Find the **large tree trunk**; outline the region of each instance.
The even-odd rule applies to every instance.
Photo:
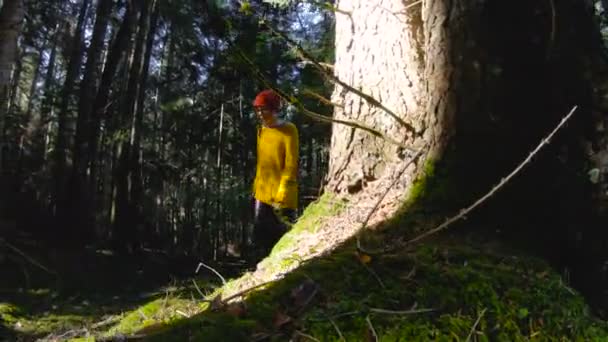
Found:
[[[439,91],[449,86],[441,71],[447,72],[447,56],[430,56],[424,54],[425,38],[423,31],[431,29],[422,25],[420,5],[405,9],[409,2],[395,1],[362,1],[342,0],[337,3],[339,10],[336,14],[336,52],[335,75],[342,80],[379,100],[388,108],[399,115],[401,119],[414,124],[420,130],[429,120],[426,114],[427,91],[425,80],[431,83],[432,90],[437,96],[444,97]],[[389,165],[402,162],[403,155],[398,148],[368,134],[346,126],[335,125],[333,129],[328,189],[339,192],[356,192],[362,189],[365,183],[383,177]],[[418,140],[385,111],[371,105],[357,95],[337,85],[332,98],[337,103],[343,104],[344,108],[336,107],[334,117],[338,119],[348,118],[369,123],[386,134],[407,144],[419,146]],[[443,29],[435,33],[434,41],[445,39]],[[434,69],[439,77],[429,79],[424,77]],[[434,16],[445,16],[445,10],[438,8]],[[425,68],[427,60],[436,68]],[[448,113],[439,113],[441,117]],[[427,134],[424,139],[430,140]]]
[[[2,153],[5,149],[6,144],[4,135],[6,118],[8,107],[9,92],[14,65],[18,56],[18,38],[21,32],[21,24],[25,14],[23,4],[21,0],[6,0],[0,10],[0,174],[3,174],[3,157]]]
[[[606,259],[605,248],[601,248],[608,240],[601,227],[606,225],[606,217],[597,217],[599,201],[592,202],[593,188],[587,177],[589,154],[596,155],[607,147],[597,147],[597,138],[591,113],[593,102],[591,67],[597,65],[600,43],[590,8],[584,1],[498,0],[477,1],[453,0],[408,1],[394,0],[339,0],[336,4],[336,52],[335,75],[347,84],[380,101],[386,109],[381,109],[343,86],[337,86],[331,100],[344,106],[335,108],[335,118],[362,121],[414,150],[426,151],[406,171],[402,180],[393,186],[405,194],[409,194],[414,180],[420,179],[426,206],[457,210],[465,206],[496,184],[528,154],[574,105],[580,106],[572,121],[510,185],[487,203],[477,217],[484,222],[517,228],[531,239],[544,241],[540,248],[561,265],[573,267],[581,260],[595,264]],[[341,193],[361,193],[377,191],[375,184],[384,184],[398,175],[401,167],[410,160],[412,152],[361,131],[334,124],[331,145],[330,166],[327,189]],[[414,126],[415,132],[400,125],[398,118]],[[389,111],[397,114],[398,119],[391,116]]]

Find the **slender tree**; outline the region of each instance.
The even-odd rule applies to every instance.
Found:
[[[0,11],[0,174],[3,174],[3,153],[6,148],[6,143],[4,134],[6,117],[8,109],[8,103],[11,78],[16,60],[18,56],[18,40],[21,30],[21,26],[24,16],[24,8],[22,0],[5,0]]]

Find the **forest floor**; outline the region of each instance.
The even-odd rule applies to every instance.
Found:
[[[228,280],[226,284],[206,268],[195,275],[196,260],[166,262],[150,254],[141,259],[125,260],[98,252],[89,260],[79,259],[71,277],[43,288],[19,286],[26,277],[12,275],[14,282],[0,285],[0,337],[10,341],[102,341],[106,340],[211,341],[317,341],[337,340],[358,341],[572,341],[608,341],[608,324],[595,317],[582,296],[545,262],[538,258],[500,243],[500,238],[457,232],[440,235],[415,246],[368,254],[361,252],[354,237],[373,205],[363,199],[347,202],[326,196],[308,208],[298,223],[275,247],[270,255],[252,271],[233,265],[209,264]],[[366,247],[385,245],[394,238],[378,238],[377,231],[372,237],[360,236]],[[384,205],[370,222],[379,222],[392,215],[395,209]],[[7,279],[7,268],[2,268],[0,278]],[[393,225],[404,225],[405,221],[394,221]]]

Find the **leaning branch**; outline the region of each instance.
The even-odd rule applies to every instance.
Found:
[[[277,93],[281,98],[296,107],[304,114],[318,121],[342,124],[354,128],[360,129],[369,133],[377,137],[381,138],[390,143],[398,146],[413,153],[418,152],[413,150],[408,146],[363,123],[353,121],[336,119],[319,114],[309,110],[296,98],[294,96],[290,96],[274,86],[267,78],[244,53],[244,52],[237,47],[236,47],[239,57],[247,64],[253,72],[255,77],[257,77],[266,87],[271,89]]]
[[[412,244],[441,231],[447,228],[451,224],[465,217],[469,213],[492,196],[522,170],[524,166],[530,162],[531,160],[544,146],[549,144],[552,138],[563,125],[567,122],[577,109],[575,105],[571,110],[550,133],[549,135],[542,140],[539,144],[508,176],[504,178],[487,193],[476,201],[470,206],[460,211],[459,214],[448,219],[442,224],[406,242],[405,245]]]
[[[396,113],[385,106],[379,101],[372,96],[361,91],[347,84],[341,80],[332,73],[328,72],[326,68],[322,66],[319,62],[297,43],[290,38],[285,34],[273,28],[265,21],[261,21],[272,33],[282,38],[290,45],[295,48],[302,58],[303,59],[311,63],[327,77],[331,81],[341,86],[351,92],[359,96],[365,100],[371,105],[382,109],[401,125],[414,134],[418,135],[419,133],[413,126],[405,121],[398,115]]]
[[[22,257],[30,263],[35,266],[50,274],[56,274],[56,272],[51,270],[40,263],[25,253],[2,238],[0,238],[0,242],[16,253]]]
[[[226,281],[224,277],[217,271],[211,267],[207,265],[202,262],[199,262],[199,264],[196,269],[195,274],[198,274],[199,270],[200,270],[201,266],[211,271],[216,275],[219,277],[223,284],[224,285],[226,285]]]
[[[328,99],[317,93],[311,90],[307,89],[303,89],[302,91],[302,95],[314,98],[327,105],[344,109],[344,105],[332,102]]]

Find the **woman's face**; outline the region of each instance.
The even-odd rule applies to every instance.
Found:
[[[261,121],[265,124],[270,124],[271,122],[272,124],[275,119],[275,115],[274,111],[266,107],[255,107],[254,109],[256,114]]]

